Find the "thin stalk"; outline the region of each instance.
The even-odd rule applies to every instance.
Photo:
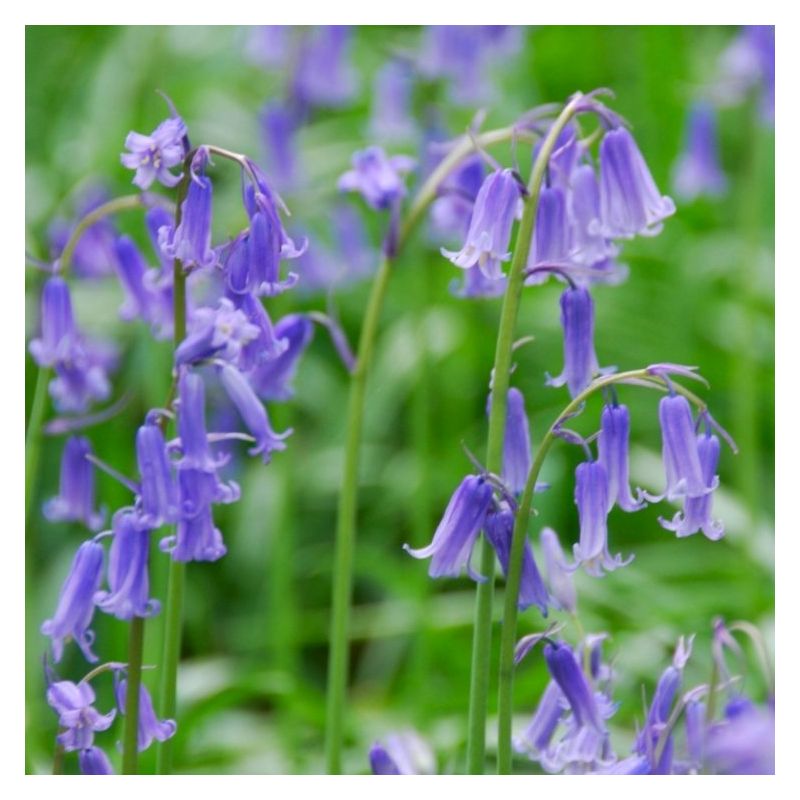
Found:
[[[379,320],[391,272],[392,260],[384,256],[373,282],[359,341],[356,367],[350,377],[344,460],[338,507],[333,577],[325,743],[326,765],[329,774],[340,774],[342,766],[342,740],[349,656],[349,624],[358,499],[358,476],[367,374],[375,342]],[[421,187],[400,230],[396,251],[400,250],[435,197],[442,182],[458,164],[479,146],[483,147],[509,140],[515,136],[528,139],[531,134],[519,133],[511,127],[485,133],[473,140],[465,136],[458,142]]]
[[[138,774],[138,735],[140,688],[143,654],[144,632],[144,618],[134,616],[130,624],[126,686],[125,719],[122,765],[123,774]]]
[[[532,169],[517,239],[517,244],[510,267],[506,292],[504,296],[498,333],[493,370],[486,463],[486,470],[498,474],[502,467],[502,454],[514,331],[534,228],[539,196],[548,161],[558,136],[572,117],[581,98],[580,94],[566,105],[548,131]],[[469,709],[467,753],[467,769],[470,774],[482,774],[485,766],[485,742],[491,648],[494,557],[490,543],[485,536],[482,541],[481,565],[487,580],[477,585]]]
[[[47,406],[48,386],[52,371],[48,368],[39,368],[26,432],[25,483],[25,519],[27,528],[31,507],[35,490],[35,483],[38,472],[40,456],[42,426]]]

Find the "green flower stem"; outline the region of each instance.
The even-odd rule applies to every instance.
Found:
[[[138,774],[138,739],[139,705],[144,635],[144,617],[134,616],[130,622],[126,688],[122,770],[123,774]]]
[[[498,333],[493,370],[486,463],[486,469],[494,474],[501,471],[506,412],[514,331],[534,228],[540,190],[550,156],[558,136],[572,117],[582,96],[578,95],[565,106],[548,131],[532,169],[515,248],[508,276],[507,288],[504,296]],[[492,548],[486,537],[482,537],[481,552],[481,569],[487,580],[477,585],[469,708],[467,751],[467,771],[471,774],[483,774],[485,765],[485,745],[492,630],[492,608],[494,584],[494,556]]]
[[[25,483],[25,520],[27,529],[34,493],[40,458],[41,436],[42,426],[48,403],[48,386],[51,375],[51,368],[43,367],[38,369],[31,409],[26,432]]]
[[[342,742],[349,656],[349,624],[358,499],[358,476],[367,374],[374,347],[379,320],[391,273],[392,259],[384,256],[372,284],[359,341],[356,366],[350,377],[344,460],[338,507],[333,579],[327,698],[325,746],[326,767],[329,774],[340,774],[342,767]],[[485,147],[515,138],[529,139],[530,135],[510,127],[485,133],[473,139],[467,136],[459,140],[421,187],[401,228],[396,249],[398,253],[435,197],[442,182],[458,164],[478,147]]]
[[[498,771],[501,775],[510,773],[512,756],[511,741],[511,728],[513,701],[514,650],[516,637],[517,605],[520,584],[522,560],[536,482],[548,451],[556,439],[556,431],[561,422],[578,410],[591,395],[604,387],[617,383],[630,383],[647,388],[663,391],[674,391],[684,396],[701,411],[706,410],[706,404],[690,390],[674,382],[665,380],[643,369],[613,374],[597,379],[567,405],[552,424],[543,439],[533,461],[519,505],[514,525],[507,578],[501,638],[498,709]]]

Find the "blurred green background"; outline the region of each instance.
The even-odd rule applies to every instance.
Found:
[[[579,575],[579,609],[586,629],[609,631],[621,708],[612,721],[618,752],[627,753],[635,720],[643,719],[641,686],[650,694],[679,634],[699,635],[687,679],[698,683],[708,677],[710,624],[714,616],[754,621],[771,641],[773,624],[774,333],[773,327],[774,133],[758,122],[753,99],[720,115],[721,160],[730,185],[724,198],[682,203],[659,237],[625,242],[621,260],[631,267],[627,283],[596,289],[596,347],[601,364],[627,369],[663,360],[700,366],[712,385],[706,395],[713,413],[739,443],[739,456],[723,450],[715,509],[728,531],[723,541],[677,540],[656,521],[674,510],[662,505],[629,516],[614,509],[609,521],[611,552],[636,553],[633,564],[598,581]],[[485,447],[485,404],[500,303],[459,301],[447,290],[456,273],[422,227],[402,256],[390,286],[368,393],[357,554],[346,771],[365,772],[370,742],[396,729],[414,727],[436,747],[441,771],[462,770],[474,591],[470,580],[428,580],[426,563],[409,559],[400,546],[427,544],[447,500],[469,467],[461,442],[480,455]],[[242,501],[214,512],[230,552],[216,564],[190,564],[175,757],[177,771],[238,773],[321,772],[329,592],[347,377],[325,335],[319,331],[300,367],[293,401],[269,408],[276,428],[294,426],[289,448],[266,467],[248,460],[241,471]],[[103,180],[113,194],[129,193],[131,176],[118,162],[127,131],[150,132],[166,113],[156,88],[172,96],[194,139],[262,157],[258,114],[265,101],[282,96],[287,76],[255,66],[243,56],[248,33],[235,27],[28,28],[26,34],[26,248],[37,257],[47,258],[46,228],[54,215],[69,215],[76,192],[90,180]],[[736,29],[674,27],[548,27],[525,30],[523,50],[495,65],[486,128],[506,125],[527,108],[600,86],[611,86],[662,191],[670,194],[670,170],[679,151],[687,106],[709,81]],[[352,152],[370,143],[371,78],[390,52],[414,50],[421,31],[413,28],[359,28],[354,33],[351,53],[362,91],[347,109],[316,111],[298,136],[304,188],[284,196],[298,225],[323,237],[338,175],[348,168]],[[46,438],[27,535],[27,772],[49,771],[57,720],[44,701],[41,659],[47,643],[37,628],[51,613],[74,550],[86,534],[75,526],[45,522],[40,502],[56,493],[62,439]],[[142,324],[122,324],[115,313],[122,295],[114,279],[75,285],[79,324],[118,342],[123,355],[112,396],[134,389],[124,413],[87,432],[101,458],[133,475],[132,437],[146,409],[163,404],[169,382],[170,344],[154,342]],[[517,352],[513,383],[524,391],[535,443],[567,400],[566,391],[545,388],[544,372],[559,373],[562,361],[556,284],[527,290],[516,330],[537,340]],[[632,483],[656,490],[662,485],[656,394],[630,387],[620,392],[632,415]],[[550,524],[569,545],[578,537],[571,476],[580,454],[560,445],[543,470],[552,490],[540,496],[533,531]],[[235,170],[221,162],[214,171],[216,239],[220,241],[244,225]],[[515,732],[535,708],[546,677],[541,659],[533,655],[517,671]],[[451,108],[441,90],[431,85],[414,93],[419,120],[433,107],[455,135],[464,129],[476,110]],[[339,287],[333,297],[352,342],[357,335],[369,285],[363,282]],[[102,660],[125,660],[126,626],[98,612],[93,623]],[[325,309],[326,297],[297,291],[269,303],[273,319],[292,309]],[[28,270],[26,300],[26,340],[37,332],[39,272]],[[111,510],[130,501],[126,491],[99,474],[100,501]],[[162,616],[147,623],[145,664],[158,664]],[[377,254],[384,219],[349,197],[369,226]],[[72,646],[58,672],[76,681],[87,669]],[[141,216],[128,212],[117,224],[147,247]],[[167,559],[153,555],[154,595],[163,598]],[[575,425],[590,434],[599,416],[598,399]],[[520,633],[539,629],[543,621],[533,608],[521,616]],[[97,681],[102,711],[111,704],[108,678]],[[29,406],[37,369],[28,357],[26,383]],[[116,731],[97,738],[116,760]],[[753,668],[744,682],[757,696],[763,689]],[[389,148],[417,155],[417,140]],[[507,146],[492,152],[508,165]],[[535,765],[520,760],[517,771],[535,771]],[[144,679],[156,691],[154,671]]]

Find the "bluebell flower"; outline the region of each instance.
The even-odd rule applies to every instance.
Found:
[[[44,622],[41,627],[41,632],[52,639],[53,657],[56,662],[60,661],[63,654],[64,641],[70,637],[74,639],[89,662],[97,662],[97,656],[90,650],[95,634],[89,629],[94,613],[94,596],[101,584],[104,553],[103,548],[99,543],[90,540],[85,542],[79,547],[73,560],[67,577],[61,588],[57,605],[53,618]]]
[[[142,528],[153,529],[176,520],[178,513],[177,489],[161,428],[156,424],[148,421],[137,430],[136,441],[136,456],[140,479],[140,492],[136,502],[137,524]]]
[[[570,267],[570,231],[565,192],[558,186],[551,186],[542,189],[537,210],[535,227],[527,264],[529,271],[542,266],[559,266]],[[526,280],[526,285],[540,283],[547,277],[546,273],[535,273]]]
[[[296,114],[285,104],[277,102],[266,103],[259,116],[260,127],[265,154],[267,170],[277,186],[282,190],[292,187],[298,182],[298,170],[295,138],[297,127]]]
[[[353,154],[352,161],[353,169],[346,172],[339,178],[337,185],[340,191],[355,191],[360,193],[371,208],[378,210],[384,210],[395,206],[406,194],[406,188],[403,176],[417,165],[415,159],[405,155],[387,156],[382,148],[373,146]]]
[[[519,389],[512,387],[508,389],[507,400],[507,411],[504,435],[502,476],[504,484],[515,495],[521,494],[526,485],[532,462],[529,425],[524,403],[524,398]]]
[[[149,598],[149,580],[148,567],[151,530],[143,529],[132,508],[125,508],[117,511],[113,518],[112,527],[114,535],[110,551],[107,577],[109,589],[96,592],[93,599],[95,604],[103,611],[121,620],[131,620],[134,616],[149,617],[159,612],[160,604],[157,600]]]
[[[103,716],[93,707],[96,697],[93,688],[86,682],[82,681],[76,684],[69,681],[59,681],[51,684],[47,690],[47,702],[59,716],[59,725],[66,729],[57,736],[57,740],[66,752],[88,749],[92,746],[95,732],[102,732],[110,727],[116,715],[115,708]]]
[[[484,166],[482,158],[477,154],[464,159],[461,163],[441,184],[437,197],[431,205],[430,215],[431,223],[439,234],[463,239],[468,233],[473,207],[484,179]]]
[[[256,439],[255,446],[248,451],[250,455],[261,455],[264,463],[269,463],[272,451],[285,449],[286,445],[283,440],[291,434],[291,429],[279,434],[271,428],[266,409],[246,378],[236,367],[226,363],[220,365],[218,369],[221,384],[241,416],[251,434]]]
[[[662,221],[675,212],[675,205],[671,199],[660,194],[644,159],[633,138],[625,128],[620,127],[605,134],[600,146],[600,197],[602,232],[607,238],[631,238],[636,235],[653,236],[662,230]]]
[[[576,720],[579,725],[589,724],[598,730],[602,730],[604,725],[592,690],[570,647],[564,643],[554,641],[546,644],[544,648],[544,655],[549,673],[565,697]]]
[[[568,200],[569,216],[571,223],[571,258],[576,262],[585,266],[594,267],[597,272],[596,279],[609,280],[609,272],[612,280],[623,276],[618,266],[611,270],[607,268],[619,249],[604,236],[601,229],[600,192],[594,168],[589,164],[580,164],[571,172]],[[580,273],[573,273],[576,282],[580,280]]]
[[[690,107],[686,129],[684,147],[673,168],[673,184],[677,195],[689,200],[704,194],[715,196],[723,193],[728,182],[720,167],[719,161],[715,110],[709,103],[697,102]]]
[[[115,241],[115,248],[117,273],[124,292],[124,301],[119,312],[121,319],[128,321],[138,317],[146,321],[151,321],[151,307],[153,299],[149,291],[145,281],[148,270],[142,255],[135,243],[127,236],[122,235]]]
[[[262,302],[250,293],[240,294],[231,291],[228,296],[238,310],[244,314],[247,320],[257,331],[256,336],[241,347],[237,362],[242,371],[248,371],[268,362],[272,362],[289,349],[290,339],[278,334]]]
[[[564,554],[557,535],[553,529],[546,527],[540,532],[540,542],[544,560],[546,583],[553,604],[561,610],[574,614],[577,608],[577,597],[572,570],[568,568]]]
[[[263,332],[260,328],[249,321],[246,314],[235,307],[234,302],[225,296],[219,300],[217,309],[204,307],[194,311],[191,317],[190,331],[175,351],[175,364],[180,365],[196,363],[213,358],[236,362],[247,345],[255,340]]]
[[[264,68],[278,68],[284,65],[290,54],[294,31],[292,27],[287,25],[261,25],[257,26],[248,26],[244,50],[246,57],[253,63]]]
[[[567,385],[571,397],[575,397],[590,384],[595,374],[601,371],[598,364],[594,346],[594,309],[592,297],[587,289],[582,287],[570,287],[563,292],[560,299],[561,323],[564,334],[564,367],[560,376],[547,379],[547,385],[555,387]]]
[[[361,215],[349,205],[341,203],[334,208],[332,216],[333,235],[337,257],[343,262],[346,279],[358,280],[369,276],[374,272],[376,260],[374,248],[370,245]]]
[[[174,225],[174,216],[161,206],[154,206],[145,212],[145,222],[151,244],[159,260],[161,267],[161,278],[171,285],[173,277],[173,262],[164,251],[162,243],[172,238]]]
[[[526,538],[523,552],[517,608],[523,610],[535,604],[546,618],[548,611],[549,596],[538,569],[530,543]],[[485,533],[493,547],[501,564],[504,574],[507,575],[509,564],[515,517],[507,503],[503,502],[498,509],[489,511],[486,515],[484,526]]]
[[[65,444],[61,460],[59,494],[45,503],[43,507],[44,516],[51,521],[72,521],[81,522],[92,530],[97,530],[102,526],[105,516],[104,512],[95,508],[94,468],[87,458],[92,452],[91,443],[84,437],[70,437]]]
[[[554,186],[559,188],[566,194],[572,185],[572,179],[580,161],[587,149],[580,141],[579,132],[574,123],[569,122],[558,135],[547,165],[548,186]],[[533,147],[532,157],[534,161],[538,157],[544,140],[544,136],[537,140]],[[548,133],[551,126],[548,123],[547,129]]]
[[[550,680],[548,683],[530,722],[521,734],[514,741],[515,748],[518,752],[526,754],[532,759],[537,761],[550,749],[553,738],[563,715],[566,699],[555,680]]]
[[[176,186],[183,176],[173,174],[170,169],[181,164],[185,156],[184,139],[187,133],[187,128],[181,117],[172,117],[162,122],[149,136],[130,131],[125,141],[125,146],[130,152],[121,154],[121,163],[127,168],[137,170],[132,183],[144,190],[148,189],[155,180],[170,188]]]
[[[628,455],[630,422],[628,408],[622,404],[604,405],[601,415],[601,428],[598,440],[598,460],[604,467],[608,481],[608,512],[615,503],[625,511],[632,512],[641,509],[644,504],[641,498],[642,492],[638,491],[638,498],[634,499],[631,493],[629,481],[629,459]]]
[[[684,711],[684,720],[686,747],[690,770],[697,773],[702,767],[705,758],[704,753],[705,745],[707,706],[701,699],[691,699],[686,704]]]
[[[608,512],[608,480],[605,468],[598,461],[589,461],[580,464],[576,467],[574,500],[578,508],[580,531],[579,542],[575,544],[573,550],[576,567],[581,565],[588,574],[598,577],[604,575],[604,570],[612,571],[629,563],[633,556],[625,560],[618,554],[612,557],[608,550],[607,516]]]
[[[351,31],[347,26],[335,25],[331,26],[320,26],[306,34],[298,54],[298,60],[292,82],[293,99],[302,106],[339,107],[348,105],[356,96],[358,89],[358,80],[349,58]]]
[[[103,349],[94,347],[87,342],[83,342],[79,351],[75,353],[70,361],[55,363],[55,376],[48,388],[49,393],[57,410],[63,413],[82,413],[94,402],[100,402],[107,399],[112,391],[107,372],[109,358]]]
[[[473,572],[469,563],[474,544],[484,524],[486,516],[491,506],[493,494],[491,486],[483,477],[470,475],[463,480],[452,496],[436,530],[431,544],[421,549],[412,549],[407,544],[403,547],[412,557],[420,559],[432,556],[429,572],[430,577],[458,577],[465,567],[472,578],[476,580],[485,579]]]
[[[409,139],[414,135],[415,129],[411,107],[411,98],[413,75],[409,65],[398,60],[390,60],[380,68],[376,74],[374,81],[370,122],[370,132],[377,141],[392,141]]]
[[[205,175],[205,167],[209,159],[208,151],[204,148],[199,148],[192,160],[186,196],[181,205],[180,222],[161,245],[168,255],[179,260],[185,269],[214,267],[218,261],[217,255],[211,246],[211,233],[213,188],[210,178]]]
[[[91,746],[79,751],[79,767],[81,775],[113,775],[114,771],[109,759],[105,752],[100,748],[96,746]]]
[[[453,252],[442,248],[442,253],[455,265],[463,269],[478,266],[488,280],[498,280],[502,275],[501,262],[509,260],[510,256],[509,246],[512,228],[518,211],[520,196],[519,185],[510,168],[492,172],[482,184],[475,201],[465,243],[459,252]]]
[[[58,276],[51,276],[43,285],[41,299],[41,337],[31,341],[29,348],[34,359],[40,367],[51,367],[58,363],[68,361],[73,357],[80,338],[75,323],[69,287],[65,280]]]
[[[463,270],[463,277],[460,283],[456,279],[451,283],[450,290],[456,297],[474,299],[489,299],[499,297],[505,294],[507,283],[506,276],[502,274],[496,279],[487,278],[478,265]]]
[[[693,497],[687,495],[684,499],[684,507],[669,521],[659,517],[660,524],[668,530],[674,531],[678,537],[685,537],[701,531],[709,540],[717,541],[724,535],[724,527],[721,521],[712,518],[713,490],[719,484],[716,472],[720,451],[720,443],[718,437],[707,431],[697,436],[697,450],[704,482],[709,493]]]
[[[181,374],[179,380],[178,405],[178,430],[182,457],[178,465],[181,469],[191,469],[214,473],[225,461],[212,456],[209,446],[205,420],[205,388],[202,377],[185,369]]]
[[[775,80],[775,26],[754,26],[743,26],[737,36],[720,57],[719,74],[714,87],[715,99],[722,104],[737,104],[743,102],[748,92],[756,86],[760,90],[759,107],[761,119],[768,124],[774,124]]]
[[[775,714],[773,705],[760,706],[738,697],[726,706],[724,719],[708,728],[705,744],[705,766],[709,771],[719,774],[775,774]]]
[[[138,742],[138,752],[146,751],[154,741],[164,742],[175,734],[177,728],[176,721],[169,719],[159,720],[156,715],[150,694],[145,684],[141,681],[139,688]],[[117,675],[115,681],[115,696],[119,712],[124,715],[126,711],[126,696],[127,680]]]
[[[249,377],[252,385],[258,396],[267,401],[284,401],[293,397],[292,383],[301,357],[313,337],[314,325],[307,316],[300,314],[289,314],[279,320],[275,325],[274,334],[277,341],[287,343],[284,351],[274,358],[255,368]]]
[[[415,732],[410,730],[388,735],[381,741],[374,743],[369,752],[370,767],[374,775],[398,775],[433,774],[435,767],[435,760],[434,755],[427,743]]]

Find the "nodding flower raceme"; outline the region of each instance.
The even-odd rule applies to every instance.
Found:
[[[525,487],[532,462],[529,425],[524,403],[524,398],[519,389],[512,387],[508,389],[507,400],[507,412],[504,436],[502,478],[504,483],[510,492],[515,495],[521,494]]]
[[[486,479],[480,476],[468,475],[461,483],[452,496],[436,530],[431,544],[422,549],[412,549],[406,544],[403,548],[413,557],[419,559],[432,557],[429,569],[429,577],[458,577],[465,568],[471,577],[476,580],[486,580],[473,572],[469,562],[474,544],[483,526],[492,503],[493,491]]]
[[[96,746],[91,746],[79,751],[79,768],[82,775],[110,775],[114,774],[113,768],[105,752],[100,748]]]
[[[663,220],[675,213],[675,206],[671,198],[661,195],[642,155],[631,134],[622,126],[606,133],[600,145],[600,200],[602,233],[608,238],[631,238],[637,235],[652,236],[661,232]]]
[[[707,430],[697,436],[697,448],[702,474],[708,493],[695,497],[685,496],[683,510],[676,513],[671,522],[659,517],[659,522],[664,528],[675,532],[678,537],[685,537],[701,531],[709,539],[715,541],[720,539],[724,534],[723,522],[712,518],[713,491],[719,483],[716,472],[720,451],[720,443],[717,436]]]
[[[521,611],[535,604],[546,618],[548,612],[549,596],[538,569],[530,543],[527,539],[524,546],[517,605]],[[508,572],[515,517],[507,503],[502,501],[498,509],[488,511],[485,519],[484,528],[486,535],[493,547],[501,564],[504,574]]]
[[[258,338],[262,331],[258,326],[250,322],[244,312],[236,308],[233,301],[226,297],[221,297],[217,309],[204,307],[196,310],[192,316],[191,331],[175,350],[175,364],[180,365],[196,363],[212,358],[237,361],[246,346]]]
[[[570,267],[570,231],[565,192],[560,186],[551,186],[541,189],[536,216],[536,222],[527,264],[529,270],[542,266],[559,266]],[[540,283],[548,277],[548,273],[535,273],[526,280],[526,285]]]
[[[482,184],[475,201],[465,243],[460,251],[454,252],[442,248],[442,254],[456,266],[465,269],[477,266],[488,280],[497,281],[503,277],[501,262],[509,260],[511,255],[509,248],[512,227],[518,211],[520,196],[520,186],[511,169],[502,169],[491,173]]]
[[[51,521],[73,521],[82,523],[91,530],[99,530],[105,518],[105,512],[94,508],[95,498],[94,468],[87,457],[93,453],[88,438],[75,436],[68,439],[65,444],[61,460],[59,494],[44,503],[43,510],[44,516]]]
[[[59,714],[59,725],[65,730],[57,736],[57,740],[66,752],[78,750],[82,751],[92,747],[95,732],[101,732],[108,729],[116,716],[115,708],[103,716],[94,707],[95,693],[89,683],[82,681],[76,684],[69,681],[60,681],[49,684],[46,695],[48,704]]]
[[[416,160],[408,156],[402,155],[388,157],[381,147],[373,146],[353,154],[352,161],[353,169],[346,172],[340,177],[337,185],[340,191],[359,192],[363,197],[369,206],[377,210],[385,210],[394,206],[407,194],[403,176],[416,167]]]
[[[628,456],[630,423],[628,408],[623,405],[613,404],[604,406],[601,415],[601,428],[598,440],[598,460],[604,467],[608,481],[608,512],[616,504],[625,511],[634,512],[645,506],[641,498],[642,491],[638,491],[639,499],[634,499],[631,493],[629,482],[629,463]]]
[[[186,125],[180,117],[175,116],[163,121],[149,136],[130,131],[125,141],[125,146],[129,152],[121,154],[121,162],[125,167],[137,171],[132,182],[144,191],[156,180],[168,188],[176,186],[183,176],[176,175],[170,171],[173,167],[180,165],[185,155],[184,141],[188,131]]]
[[[49,367],[71,360],[80,338],[75,323],[69,286],[65,280],[58,276],[51,276],[43,285],[41,299],[41,337],[31,341],[29,348],[32,356],[40,367]]]
[[[727,185],[727,181],[719,163],[716,122],[716,112],[711,104],[704,102],[696,102],[690,108],[687,120],[684,148],[673,168],[673,184],[677,195],[689,200],[704,194],[715,196],[723,193]]]
[[[87,661],[95,663],[98,659],[91,649],[95,634],[89,629],[95,610],[94,597],[101,584],[104,553],[102,545],[94,541],[90,540],[81,544],[74,557],[68,574],[61,588],[55,613],[52,618],[44,622],[41,627],[41,632],[52,639],[53,659],[58,663],[63,655],[64,641],[71,637],[78,645]]]
[[[140,490],[136,503],[136,524],[143,528],[153,529],[176,520],[179,512],[177,489],[163,434],[160,427],[149,420],[137,430],[136,441],[136,455],[140,478]]]
[[[594,308],[592,299],[588,289],[581,287],[570,287],[563,292],[560,299],[561,315],[561,323],[564,333],[564,367],[561,375],[547,380],[547,385],[555,387],[567,385],[570,394],[573,398],[589,385],[595,374],[600,371],[594,347]]]
[[[544,560],[547,587],[552,605],[561,610],[574,614],[577,609],[577,597],[572,570],[567,566],[565,556],[556,533],[552,528],[544,527],[540,534],[540,542]]]
[[[132,508],[123,508],[116,512],[112,521],[113,539],[109,554],[109,561],[107,575],[109,590],[98,591],[94,595],[93,600],[97,607],[121,620],[130,620],[135,616],[145,618],[158,613],[161,604],[156,600],[149,598],[149,582],[148,565],[150,545],[150,530],[142,529],[136,514]]]
[[[292,383],[301,357],[313,337],[314,325],[306,315],[298,314],[289,314],[279,320],[274,327],[274,335],[277,341],[285,343],[285,349],[274,358],[256,367],[249,376],[252,385],[257,394],[266,401],[284,401],[291,398],[294,392]]]
[[[618,554],[612,557],[608,550],[607,516],[608,512],[608,480],[605,468],[597,461],[588,461],[578,465],[575,474],[575,486],[574,499],[578,509],[580,529],[579,542],[575,544],[573,550],[575,561],[574,567],[582,566],[587,573],[596,577],[602,577],[604,570],[612,571],[631,562],[633,555],[625,560]]]
[[[138,751],[142,752],[149,748],[154,740],[164,742],[173,736],[177,729],[176,721],[169,719],[161,720],[157,718],[149,691],[143,682],[139,686],[139,707],[137,741]],[[126,711],[126,698],[127,680],[116,674],[115,681],[115,695],[118,709],[123,716]]]

